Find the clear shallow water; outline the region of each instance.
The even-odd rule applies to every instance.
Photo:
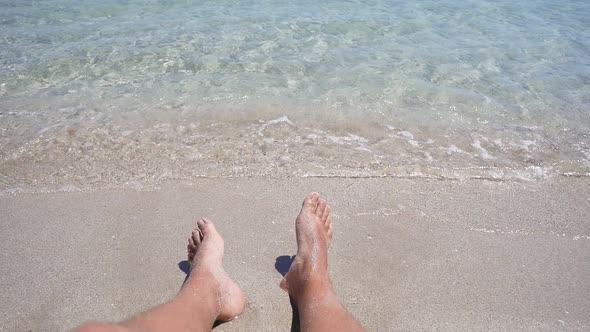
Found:
[[[415,1],[294,1],[279,4],[268,1],[18,1],[0,1],[0,187],[3,191],[116,186],[149,187],[165,180],[185,180],[205,176],[407,176],[446,178],[536,179],[562,175],[587,177],[590,172],[590,5],[585,1]]]

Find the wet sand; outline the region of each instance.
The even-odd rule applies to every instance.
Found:
[[[302,179],[273,180],[240,178],[236,179],[201,179],[190,185],[169,185],[151,193],[122,190],[43,194],[24,194],[0,197],[0,240],[3,294],[0,298],[0,331],[59,331],[69,329],[87,320],[118,320],[173,297],[185,278],[186,239],[198,216],[206,216],[215,221],[226,242],[225,268],[247,293],[248,303],[245,313],[235,321],[217,327],[221,331],[276,331],[289,329],[292,317],[287,295],[277,286],[295,248],[294,220],[304,196],[310,190],[319,191],[327,197],[334,213],[335,233],[330,252],[330,268],[334,285],[342,302],[369,330],[589,330],[590,323],[590,181],[586,179],[557,179],[535,182],[446,181],[395,179]]]

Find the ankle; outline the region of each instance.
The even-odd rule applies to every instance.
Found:
[[[185,296],[194,300],[196,294],[198,294],[201,301],[207,304],[208,311],[212,312],[216,318],[219,314],[221,302],[220,284],[214,274],[208,271],[202,270],[193,270],[188,279],[182,287],[178,296]]]
[[[308,303],[311,301],[317,301],[327,296],[333,295],[332,287],[329,278],[324,278],[317,275],[309,275],[304,280],[300,280],[294,285],[289,284],[289,294],[296,303]]]

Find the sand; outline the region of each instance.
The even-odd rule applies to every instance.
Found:
[[[235,321],[218,327],[220,331],[282,331],[290,329],[292,317],[287,295],[278,287],[287,257],[295,253],[294,220],[304,196],[310,190],[320,191],[328,198],[334,213],[335,233],[330,252],[330,269],[334,285],[342,302],[369,330],[590,330],[590,182],[586,179],[558,179],[536,182],[443,181],[406,179],[291,179],[277,180],[240,178],[236,179],[202,179],[187,185],[167,185],[156,191],[102,190],[91,192],[28,194],[0,197],[0,262],[1,266],[0,329],[4,331],[56,331],[67,330],[87,320],[116,321],[173,297],[184,280],[186,239],[198,216],[207,216],[216,222],[226,241],[225,268],[248,294],[246,312]]]

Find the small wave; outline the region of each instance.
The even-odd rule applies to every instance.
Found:
[[[476,179],[496,181],[533,181],[549,179],[556,176],[589,177],[590,165],[581,151],[572,147],[568,139],[579,139],[579,135],[553,137],[550,132],[536,130],[533,134],[508,128],[501,130],[469,132],[459,131],[407,130],[384,125],[374,127],[369,131],[358,130],[319,128],[296,122],[285,115],[266,121],[218,122],[214,124],[176,123],[159,123],[149,127],[130,129],[114,125],[98,127],[54,127],[45,131],[43,135],[21,144],[4,144],[0,158],[0,191],[5,195],[30,192],[91,190],[95,188],[126,188],[134,190],[149,190],[169,181],[187,183],[196,178],[259,177],[279,178],[298,177],[349,178],[375,178],[379,177],[454,180]],[[495,156],[491,159],[482,153],[482,149]],[[556,144],[560,146],[559,153],[554,153]]]

